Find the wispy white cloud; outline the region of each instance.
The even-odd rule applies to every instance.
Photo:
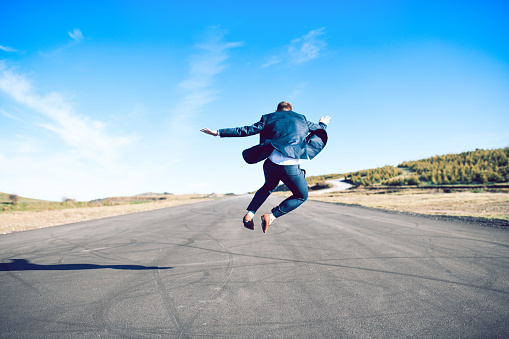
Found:
[[[71,38],[77,42],[80,42],[84,37],[80,29],[75,28],[72,32],[68,32],[68,33]]]
[[[207,33],[206,39],[202,42],[196,45],[197,53],[191,58],[189,77],[180,83],[180,87],[188,90],[194,93],[204,90],[212,86],[213,78],[225,68],[224,62],[228,57],[227,51],[232,48],[238,47],[242,46],[243,42],[228,42],[224,41],[224,36],[226,32],[217,28],[212,28]]]
[[[68,145],[72,148],[77,157],[92,160],[106,166],[114,165],[119,149],[133,141],[133,136],[110,135],[104,123],[92,120],[85,116],[76,114],[71,104],[59,93],[51,93],[43,95],[37,94],[33,86],[23,75],[17,74],[9,70],[0,70],[0,91],[2,91],[19,103],[39,114],[42,120],[37,125],[55,133]],[[6,112],[1,112],[7,116]]]
[[[72,32],[67,32],[69,36],[72,40],[70,41],[67,40],[65,43],[61,43],[58,47],[52,50],[45,51],[39,50],[39,54],[44,57],[53,57],[78,44],[83,40],[86,38],[84,36],[80,29],[75,28]]]
[[[319,57],[320,51],[324,49],[326,45],[323,36],[325,32],[325,28],[321,28],[319,29],[310,31],[309,33],[303,36],[296,39],[292,40],[288,48],[288,53],[292,61],[297,64],[301,64],[317,58]]]
[[[282,57],[274,55],[275,56],[271,56],[261,67],[263,68],[271,66],[279,63],[283,61]]]
[[[17,49],[15,49],[11,47],[0,45],[0,50],[3,50],[5,52],[17,52]]]
[[[165,170],[175,172],[180,167],[186,166],[189,159],[190,149],[194,146],[190,143],[183,142],[199,132],[199,128],[205,127],[197,118],[206,105],[216,100],[220,88],[216,83],[218,75],[226,69],[230,50],[242,46],[243,42],[230,42],[225,40],[226,31],[216,28],[211,28],[206,33],[201,41],[194,46],[194,50],[189,62],[189,73],[178,85],[178,90],[180,97],[170,109],[168,118],[165,127],[167,131],[164,138],[157,144],[164,145],[165,149],[171,149],[171,158],[165,159]],[[187,191],[195,189],[185,183]]]
[[[296,65],[300,65],[315,59],[318,58],[327,45],[324,38],[325,32],[325,28],[323,27],[315,30],[312,30],[306,34],[298,38],[291,40],[289,44],[287,45],[278,53],[269,57],[266,62],[262,64],[262,68],[268,67],[280,63],[284,63]]]
[[[214,96],[218,91],[214,88],[214,77],[226,68],[225,62],[228,58],[228,52],[230,49],[242,46],[243,42],[228,42],[224,39],[226,31],[213,27],[207,32],[204,40],[195,45],[196,52],[191,58],[189,76],[178,85],[183,92],[183,96],[171,111],[170,125],[176,131],[182,131],[187,122],[205,105],[216,99]]]
[[[17,121],[19,122],[23,122],[23,120],[18,117],[8,113],[9,112],[3,111],[5,110],[0,109],[0,113],[6,117]]]

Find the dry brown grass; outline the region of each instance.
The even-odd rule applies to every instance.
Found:
[[[31,211],[0,213],[0,234],[4,234],[12,232],[21,231],[59,225],[120,215],[158,209],[186,204],[201,202],[209,200],[213,200],[213,198],[206,198],[196,195],[188,195],[186,196],[176,197],[171,200],[163,200],[140,204],[119,205],[109,206],[74,208],[57,210]]]
[[[432,193],[424,191],[416,192],[404,192],[381,194],[351,193],[340,193],[312,196],[309,199],[321,201],[342,203],[347,204],[356,204],[376,208],[416,213],[438,215],[465,216],[502,219],[509,220],[509,194],[505,193],[477,193],[467,192],[445,193]]]

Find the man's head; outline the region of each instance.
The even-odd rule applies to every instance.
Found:
[[[284,101],[278,104],[276,112],[277,111],[292,111],[293,109],[292,105],[288,102]]]

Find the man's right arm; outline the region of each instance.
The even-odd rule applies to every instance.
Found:
[[[314,131],[320,129],[326,129],[329,122],[331,118],[328,116],[322,116],[318,124],[308,121],[309,130],[312,131]]]

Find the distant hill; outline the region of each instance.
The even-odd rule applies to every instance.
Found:
[[[135,195],[136,196],[152,196],[169,195],[173,195],[173,193],[170,193],[166,192],[162,193],[146,192],[148,193],[144,193]]]
[[[18,197],[18,202],[21,203],[32,203],[47,202],[49,201],[34,199],[22,197]],[[0,203],[11,203],[12,200],[9,197],[13,194],[11,194],[0,192]]]
[[[309,177],[307,179],[310,186],[325,180],[344,177],[353,184],[367,186],[382,184],[395,186],[424,184],[429,185],[472,184],[485,184],[509,182],[509,147],[491,150],[478,149],[474,151],[436,156],[420,160],[404,162],[397,166],[387,166],[342,174],[333,174]]]
[[[497,149],[489,150],[477,149],[473,151],[456,154],[447,154],[414,161],[406,161],[397,166],[387,166],[347,173],[330,174],[306,177],[308,185],[315,189],[326,188],[325,180],[344,178],[349,182],[358,186],[388,185],[399,186],[426,184],[424,185],[484,184],[505,183],[509,182],[509,147]],[[126,201],[135,201],[142,200],[146,201],[171,199],[172,193],[155,193],[149,192],[130,197],[120,197],[101,199],[92,202],[125,200]],[[10,194],[0,192],[0,208],[12,207]],[[63,204],[48,201],[19,197],[17,203],[48,203]],[[285,190],[284,185],[280,185],[277,190]]]

